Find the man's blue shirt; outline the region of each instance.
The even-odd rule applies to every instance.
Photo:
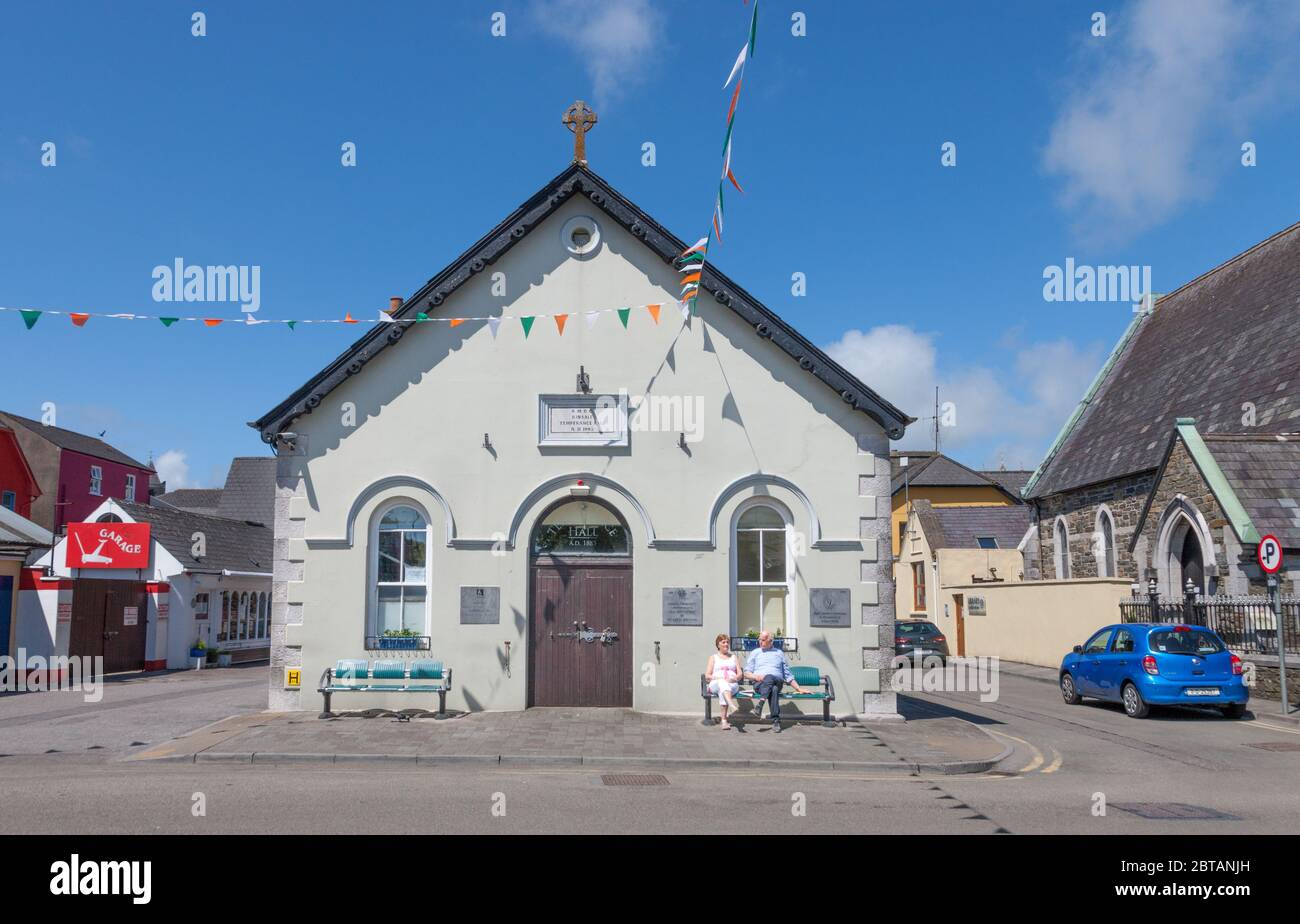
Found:
[[[788,661],[783,651],[774,645],[769,649],[756,648],[748,656],[745,667],[745,672],[756,675],[760,678],[770,675],[779,676],[788,684],[794,680]]]

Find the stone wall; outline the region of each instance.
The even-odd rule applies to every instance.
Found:
[[[1116,550],[1117,577],[1138,580],[1145,565],[1130,554],[1128,548],[1155,478],[1155,471],[1134,475],[1042,498],[1035,502],[1039,543],[1038,556],[1042,580],[1057,580],[1054,531],[1057,517],[1064,517],[1069,531],[1071,579],[1099,577],[1098,561],[1094,550],[1094,532],[1097,526],[1098,509],[1104,504],[1113,518]]]

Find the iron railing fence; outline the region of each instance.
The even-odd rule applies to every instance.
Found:
[[[1122,622],[1149,622],[1203,625],[1215,631],[1232,650],[1248,654],[1278,654],[1279,627],[1269,597],[1225,595],[1185,597],[1178,601],[1143,595],[1120,603]],[[1300,654],[1300,596],[1284,596],[1281,600],[1282,625],[1281,634],[1287,654]]]

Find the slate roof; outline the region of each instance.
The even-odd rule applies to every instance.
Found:
[[[940,453],[928,452],[913,453],[902,451],[891,451],[891,493],[897,493],[904,489],[904,484],[914,487],[994,487],[1015,500],[1020,501],[1019,495],[992,477],[992,473],[984,473],[973,470]],[[909,458],[909,465],[905,468],[899,464],[901,457]]]
[[[212,515],[217,515],[223,489],[178,489],[157,496],[152,499],[155,505],[164,506],[191,512]]]
[[[977,537],[994,537],[997,541],[998,548],[1004,550],[1015,550],[1031,525],[1031,508],[1026,505],[998,506],[937,507],[932,511],[942,530],[943,548],[980,548]]]
[[[218,573],[223,570],[270,573],[272,569],[272,529],[261,525],[156,506],[120,501],[119,505],[134,521],[151,523],[151,535],[190,572]],[[206,544],[206,556],[200,560],[192,557],[193,534],[202,531]]]
[[[983,471],[979,473],[996,482],[1010,493],[1019,497],[1022,491],[1032,476],[1032,470],[1005,470],[998,470]]]
[[[233,460],[227,475],[224,488],[219,492],[218,515],[234,519],[258,522],[270,527],[274,526],[274,507],[276,460],[273,456],[260,457],[238,457]]]
[[[1300,432],[1287,435],[1203,435],[1203,439],[1260,535],[1274,534],[1286,549],[1300,549]]]
[[[1255,431],[1269,433],[1300,430],[1300,224],[1295,224],[1158,300],[1153,311],[1143,316],[1117,354],[1109,371],[1084,400],[1078,418],[1046,460],[1028,496],[1039,497],[1158,468],[1177,417],[1193,417],[1202,435],[1241,430],[1244,403],[1255,405]]]
[[[109,461],[144,469],[152,470],[152,466],[144,464],[120,451],[100,439],[57,427],[44,425],[40,422],[6,412],[0,412],[0,418],[14,425],[19,425],[61,448]]]
[[[911,502],[912,514],[916,516],[921,529],[925,535],[932,550],[947,547],[945,534],[932,506],[928,500],[920,499]]]
[[[37,546],[48,546],[52,539],[51,533],[43,527],[7,508],[0,506],[0,549],[20,550],[25,554],[28,549]]]
[[[580,162],[573,163],[515,210],[487,234],[426,283],[392,315],[399,323],[373,325],[349,348],[269,412],[249,425],[259,430],[264,442],[273,443],[277,433],[286,430],[294,419],[313,410],[325,396],[384,349],[398,342],[420,312],[435,314],[444,301],[474,275],[485,270],[572,196],[581,194],[673,266],[687,245]],[[914,419],[874,392],[715,267],[706,262],[700,281],[701,288],[753,326],[758,336],[769,339],[797,362],[800,368],[835,390],[846,403],[872,417],[896,440]]]

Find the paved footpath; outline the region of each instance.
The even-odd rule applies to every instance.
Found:
[[[406,722],[393,713],[353,713],[322,720],[309,713],[260,713],[236,716],[136,754],[131,759],[182,762],[342,763],[362,761],[536,765],[566,765],[879,771],[902,773],[973,773],[987,771],[1011,752],[1006,746],[972,724],[949,716],[905,723],[861,724],[852,720],[827,727],[818,722],[787,722],[779,735],[763,720],[740,724],[727,732],[698,718],[647,714],[619,709],[551,708],[512,712],[458,714],[443,720],[418,715]]]

